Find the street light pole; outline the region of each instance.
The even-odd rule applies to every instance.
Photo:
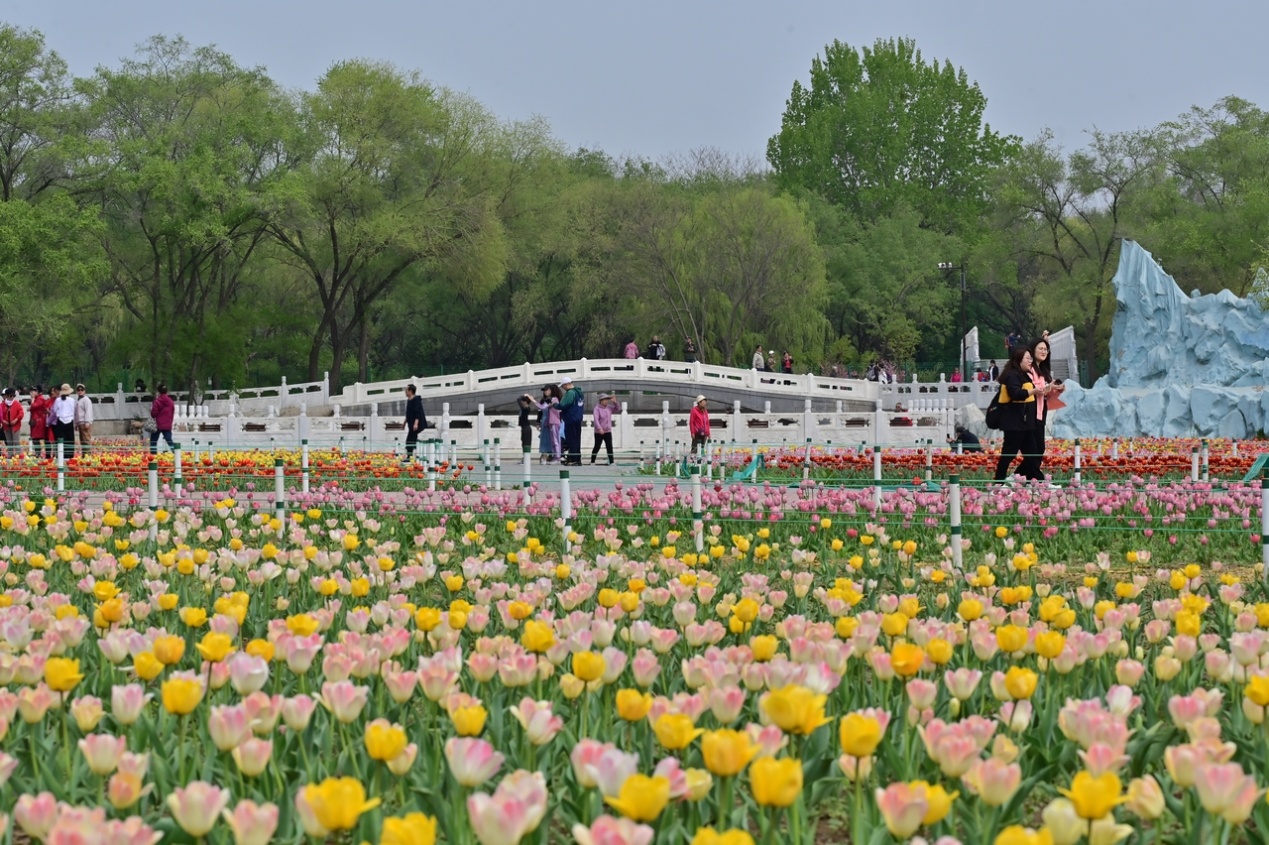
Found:
[[[960,316],[959,367],[963,382],[968,382],[966,336],[967,332],[966,291],[966,266],[963,260],[958,266],[948,262],[941,262],[937,265],[941,271],[958,270],[960,274]]]

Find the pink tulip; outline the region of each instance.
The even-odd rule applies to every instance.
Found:
[[[178,787],[167,797],[166,803],[174,818],[184,831],[197,838],[206,836],[214,826],[218,817],[227,804],[230,798],[229,792],[211,784],[200,781],[195,781],[182,788]]]
[[[1015,763],[1006,764],[994,757],[977,762],[962,778],[963,783],[987,805],[995,807],[1001,806],[1009,801],[1019,788],[1021,780],[1021,767]]]
[[[410,742],[402,752],[392,759],[386,762],[387,767],[394,775],[401,776],[405,775],[411,768],[417,756],[418,750],[418,745]]]
[[[481,845],[517,845],[524,836],[535,831],[545,815],[548,797],[545,780],[541,773],[519,770],[504,778],[492,796],[482,792],[472,794],[467,801],[467,807],[473,830]]]
[[[915,788],[905,783],[894,783],[884,789],[875,789],[875,796],[878,807],[891,834],[901,840],[911,837],[919,828],[929,807],[924,788]]]
[[[482,785],[497,773],[504,761],[504,756],[485,740],[477,738],[451,738],[445,743],[444,752],[452,774],[461,785],[468,788],[474,788]]]
[[[48,710],[58,704],[59,696],[44,684],[40,683],[37,687],[24,687],[18,694],[18,712],[24,722],[28,724],[35,724],[41,722]]]
[[[1234,824],[1240,824],[1250,816],[1251,809],[1264,791],[1257,788],[1254,778],[1245,774],[1241,766],[1235,763],[1223,764],[1199,764],[1194,771],[1194,785],[1204,810],[1215,815],[1221,815]]]
[[[517,706],[510,707],[510,711],[520,723],[530,743],[536,746],[547,745],[564,727],[562,718],[553,715],[551,701],[537,701],[525,696]]]
[[[33,839],[45,840],[57,820],[59,811],[58,804],[52,793],[43,792],[36,796],[25,794],[19,796],[13,810],[13,817],[24,832]]]
[[[269,674],[268,664],[264,659],[240,651],[232,654],[225,662],[229,672],[229,681],[233,688],[241,697],[262,689],[268,680]]]
[[[355,685],[348,681],[332,682],[323,683],[319,700],[338,721],[347,724],[355,722],[368,701],[369,688]]]
[[[139,684],[127,684],[113,687],[111,691],[111,710],[112,716],[116,722],[123,726],[130,726],[139,719],[147,703],[153,698],[153,694],[145,694],[144,687]]]
[[[258,736],[267,736],[274,731],[281,716],[281,711],[284,698],[280,695],[270,696],[260,691],[249,693],[242,701],[242,705],[246,711],[251,730]]]
[[[983,676],[982,671],[960,668],[943,675],[944,684],[952,696],[961,701],[966,701],[972,696]]]
[[[629,777],[637,772],[639,759],[638,755],[624,752],[614,747],[607,747],[594,763],[588,766],[587,773],[588,778],[595,783],[604,797],[615,797],[619,795],[621,787]]]
[[[232,756],[240,772],[249,777],[257,777],[264,771],[270,761],[273,745],[272,741],[251,737],[245,740],[232,750]]]
[[[69,708],[78,728],[85,733],[93,731],[104,715],[103,701],[95,696],[85,696],[74,699]]]
[[[583,738],[576,743],[570,753],[570,758],[575,779],[585,789],[595,788],[597,784],[594,774],[594,769],[605,752],[613,746],[588,738]]]
[[[746,698],[745,691],[736,685],[725,688],[717,688],[710,691],[709,696],[710,709],[715,719],[722,725],[729,725],[735,722],[743,709]]]
[[[251,725],[245,708],[241,705],[228,706],[218,705],[211,708],[207,723],[209,734],[214,745],[222,752],[230,751],[251,736]]]
[[[300,694],[282,701],[281,710],[282,717],[290,731],[301,732],[306,729],[317,706],[317,701],[308,695]]]
[[[655,831],[649,826],[637,823],[625,818],[618,819],[603,814],[587,827],[581,824],[575,824],[572,829],[573,837],[579,845],[649,845],[654,837]]]
[[[271,841],[278,825],[279,809],[276,805],[269,803],[259,805],[249,800],[243,800],[236,805],[231,813],[227,809],[222,811],[222,817],[231,829],[234,837],[235,845],[268,845]]]
[[[102,734],[93,734],[79,740],[78,745],[91,771],[98,776],[108,775],[114,771],[118,765],[121,756],[127,748],[126,738]]]

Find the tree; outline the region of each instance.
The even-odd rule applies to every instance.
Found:
[[[1075,325],[1080,348],[1089,361],[1090,378],[1096,378],[1095,362],[1105,348],[1115,299],[1109,285],[1115,271],[1120,240],[1134,235],[1129,212],[1135,200],[1159,179],[1160,159],[1154,137],[1146,132],[1106,133],[1094,131],[1087,149],[1064,156],[1047,131],[1026,146],[1016,158],[1001,171],[998,195],[1004,217],[998,224],[1016,231],[1015,251],[1019,260],[1041,259],[1036,267],[1045,277],[1032,283],[1032,312],[1048,325]]]
[[[0,23],[0,201],[34,198],[57,184],[64,171],[59,161],[62,148],[78,139],[70,130],[73,119],[71,79],[64,61],[55,53],[47,50],[42,35]]]
[[[428,85],[385,64],[355,61],[336,64],[319,82],[316,92],[303,96],[302,118],[306,133],[298,148],[303,164],[289,181],[287,196],[272,211],[268,230],[288,255],[288,261],[311,281],[321,313],[310,345],[308,365],[309,380],[317,379],[323,350],[330,350],[332,389],[340,388],[345,355],[357,349],[359,377],[367,377],[372,311],[407,273],[422,272],[434,283],[488,290],[501,276],[505,258],[504,235],[494,212],[495,198],[483,186],[481,149],[495,123],[476,104]]]
[[[103,68],[83,85],[94,122],[94,145],[84,163],[85,193],[105,222],[103,242],[112,268],[107,294],[117,298],[135,322],[115,348],[142,360],[153,379],[166,376],[192,386],[207,375],[232,380],[243,376],[252,312],[246,300],[258,251],[265,241],[265,196],[289,169],[283,142],[295,124],[289,102],[262,71],[241,68],[227,55],[208,47],[194,48],[183,40],[155,37],[118,70]]]
[[[879,355],[894,361],[911,361],[919,355],[944,361],[958,358],[959,277],[953,279],[939,273],[938,264],[961,256],[964,249],[957,239],[921,227],[918,213],[903,206],[875,222],[860,222],[846,211],[820,202],[815,213],[818,239],[827,259],[829,296],[825,312],[833,335],[848,342],[838,344],[830,357],[850,361],[868,361]]]
[[[0,24],[0,365],[10,385],[21,368],[32,369],[42,365],[41,350],[61,348],[70,328],[69,320],[91,300],[93,285],[104,269],[101,252],[93,243],[98,227],[95,213],[82,211],[65,191],[68,175],[64,160],[69,151],[83,144],[83,136],[76,125],[77,111],[67,67],[57,54],[47,50],[42,35]]]
[[[790,196],[773,196],[766,187],[724,183],[698,192],[667,186],[649,178],[625,184],[614,210],[613,282],[639,295],[638,300],[660,321],[652,329],[691,339],[706,360],[747,361],[751,342],[776,343],[801,357],[822,354],[825,324],[820,310],[825,298],[824,262],[804,207]]]
[[[1269,114],[1243,99],[1227,96],[1210,109],[1195,107],[1174,121],[1167,122],[1154,132],[1168,177],[1160,179],[1141,197],[1139,213],[1142,223],[1141,239],[1172,273],[1186,280],[1189,286],[1212,293],[1225,287],[1243,296],[1266,261],[1265,249],[1269,242]]]
[[[892,38],[858,50],[836,40],[825,48],[824,56],[813,58],[809,88],[795,80],[783,117],[781,131],[768,142],[767,156],[781,188],[814,191],[864,221],[873,222],[903,206],[916,211],[922,226],[946,232],[969,231],[987,206],[988,174],[1014,151],[1018,139],[997,135],[982,120],[986,99],[977,84],[947,62],[926,64],[912,40]]]

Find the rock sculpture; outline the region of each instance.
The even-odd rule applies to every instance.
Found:
[[[1087,390],[1071,384],[1062,399],[1068,406],[1054,416],[1049,432],[1055,437],[1126,436],[1193,436],[1247,438],[1269,429],[1269,394],[1264,388],[1269,372],[1269,319],[1255,298],[1242,299],[1225,290],[1213,295],[1185,294],[1145,249],[1132,241],[1123,241],[1118,268],[1113,282],[1118,306],[1112,324],[1110,372]]]

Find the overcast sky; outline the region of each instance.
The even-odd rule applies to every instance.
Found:
[[[926,59],[950,60],[980,84],[988,99],[987,118],[996,130],[1031,138],[1048,126],[1067,147],[1079,146],[1090,127],[1113,131],[1153,126],[1188,109],[1234,93],[1269,109],[1269,3],[1173,0],[1069,0],[1061,4],[970,0],[853,0],[775,3],[755,0],[603,2],[530,2],[446,0],[2,0],[0,21],[40,30],[78,75],[116,62],[153,34],[183,35],[196,45],[215,44],[244,65],[261,65],[288,88],[308,88],[336,60],[365,57],[417,70],[432,82],[470,93],[502,118],[546,117],[566,145],[655,158],[709,146],[742,156],[764,156],[767,139],[776,132],[794,79],[807,80],[811,61],[834,38],[856,47],[896,35],[914,38]]]

